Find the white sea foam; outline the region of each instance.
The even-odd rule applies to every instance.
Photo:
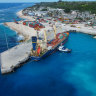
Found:
[[[6,8],[8,9],[0,9],[0,12],[4,12],[9,10],[11,8]],[[0,13],[0,15],[1,15],[1,14]]]
[[[3,23],[0,23],[0,25],[3,25]]]
[[[0,9],[0,12],[4,12],[4,9]]]
[[[3,9],[0,9],[0,12],[4,12],[9,10],[12,9],[17,8],[17,6],[15,7],[11,7]],[[20,7],[19,5],[18,7]],[[0,15],[1,15],[1,14],[0,13]]]

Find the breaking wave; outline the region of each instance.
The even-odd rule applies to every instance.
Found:
[[[0,23],[0,25],[3,25],[3,23]]]

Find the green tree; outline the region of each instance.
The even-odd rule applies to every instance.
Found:
[[[68,8],[67,8],[63,11],[66,13],[70,13],[72,11]]]

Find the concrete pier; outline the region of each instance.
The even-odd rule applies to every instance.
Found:
[[[92,35],[96,35],[96,29],[91,27],[85,27],[84,24],[73,24],[77,27],[71,27],[72,24],[68,24],[64,26],[63,25],[62,30],[68,31],[71,32],[69,31],[75,32],[79,32],[88,34]]]
[[[17,67],[21,65],[20,64],[25,62],[25,61],[29,59],[30,51],[32,47],[32,46],[31,42],[27,43],[24,43],[16,46],[0,54],[0,59],[1,63],[0,61],[1,65],[1,72],[2,74],[12,72],[16,66]]]
[[[20,66],[20,64],[25,62],[25,61],[29,59],[30,51],[32,47],[32,43],[31,45],[32,42],[26,42],[24,43],[23,43],[12,48],[0,54],[0,58],[1,72],[2,74],[7,73],[8,73],[14,70],[14,68]],[[96,29],[89,26],[87,27],[84,26],[84,24],[75,24],[75,27],[70,26],[73,24],[67,24],[61,27],[57,26],[57,33],[60,33],[65,31],[69,31],[80,32],[93,35],[96,35]],[[21,27],[17,27],[20,25],[21,26],[20,24],[17,24],[17,25],[14,23],[12,23],[13,24],[12,26],[15,25],[16,25],[13,29],[16,27],[18,30],[19,31],[25,35],[26,35],[27,33],[28,37],[36,36],[37,32],[36,34],[36,31],[32,30],[32,28],[27,28],[29,26],[24,26],[23,24],[21,29]],[[47,38],[48,40],[53,39],[54,33],[52,29],[52,27],[51,27],[51,31],[48,31],[47,34],[48,35]],[[43,37],[43,34],[42,36],[44,30],[42,28],[42,30],[38,32],[41,34],[40,36]],[[48,30],[49,29],[50,29],[50,27],[48,27],[46,24]],[[11,27],[11,22],[10,24],[9,22],[8,24],[10,25]],[[26,31],[22,31],[22,29],[24,30],[26,29]]]

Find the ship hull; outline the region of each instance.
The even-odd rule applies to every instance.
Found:
[[[68,40],[68,36],[67,38],[58,44],[57,46],[50,50],[49,50],[44,54],[40,57],[41,56],[32,56],[29,58],[33,61],[37,61],[41,60],[41,59],[46,57],[50,55],[56,51],[57,49],[61,44],[62,43],[63,46],[67,41]]]

